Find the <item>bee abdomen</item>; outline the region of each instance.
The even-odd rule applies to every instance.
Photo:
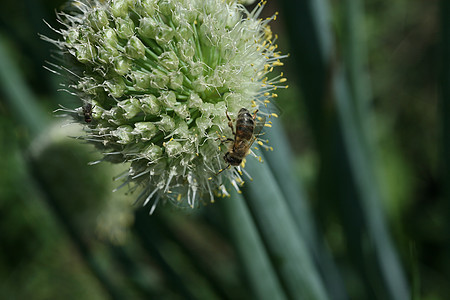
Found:
[[[248,110],[243,108],[239,111],[238,116],[236,122],[236,135],[243,139],[249,139],[252,137],[254,130],[255,124],[254,120],[252,116],[249,112]]]

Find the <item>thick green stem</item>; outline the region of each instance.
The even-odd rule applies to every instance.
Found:
[[[244,194],[266,247],[286,292],[291,299],[328,299],[326,290],[321,278],[314,264],[312,257],[306,244],[303,236],[298,229],[293,219],[293,216],[273,175],[267,164],[260,163],[253,159],[249,159],[246,165],[246,169],[252,176],[254,180],[250,183],[245,185]]]
[[[245,202],[245,199],[230,186],[231,197],[219,200],[228,223],[230,233],[237,251],[241,259],[246,274],[256,298],[261,300],[286,299],[286,296],[276,275],[274,267],[270,261],[266,250]]]
[[[0,35],[0,77],[1,87],[7,101],[12,112],[16,115],[16,119],[21,121],[26,128],[30,132],[31,136],[36,136],[42,132],[48,123],[48,121],[45,115],[34,96],[28,87],[21,74],[18,67],[14,64],[14,60],[7,49],[7,43],[6,38]]]

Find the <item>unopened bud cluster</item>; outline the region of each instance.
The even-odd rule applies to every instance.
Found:
[[[139,197],[146,203],[155,198],[153,209],[159,199],[188,204],[193,208],[205,194],[212,202],[216,193],[228,195],[222,181],[226,178],[236,187],[241,183],[241,168],[231,168],[217,175],[220,170],[226,167],[223,156],[228,146],[222,138],[234,138],[228,123],[227,114],[234,120],[241,108],[267,115],[262,108],[275,95],[274,91],[286,81],[281,75],[268,79],[267,74],[282,64],[268,23],[276,17],[257,19],[263,6],[261,2],[251,13],[235,1],[213,0],[86,0],[73,2],[71,12],[58,13],[58,19],[65,27],[57,32],[63,37],[59,40],[49,40],[58,46],[63,55],[64,65],[55,67],[69,77],[68,89],[76,93],[82,102],[79,108],[67,111],[79,122],[86,124],[86,140],[95,144],[101,149],[106,161],[130,163],[130,168],[124,178],[126,182],[145,187]]]

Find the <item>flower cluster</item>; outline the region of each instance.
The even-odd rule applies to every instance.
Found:
[[[226,178],[239,190],[243,168],[230,168],[218,174],[227,165],[222,158],[228,147],[223,138],[234,138],[226,114],[234,120],[242,107],[253,112],[257,111],[260,119],[274,115],[262,109],[274,95],[276,89],[283,86],[284,79],[281,74],[270,79],[266,76],[277,66],[281,66],[281,56],[276,50],[275,40],[268,23],[277,17],[257,19],[265,3],[260,2],[251,13],[235,1],[211,0],[85,0],[72,2],[72,9],[58,14],[58,19],[64,28],[56,31],[63,37],[58,40],[46,39],[59,46],[63,60],[62,66],[53,66],[69,76],[68,88],[82,100],[81,106],[74,110],[64,109],[85,126],[86,134],[83,138],[100,148],[106,161],[130,163],[130,168],[123,177],[126,184],[144,187],[139,197],[146,203],[153,199],[152,211],[160,198],[194,207],[205,194],[214,202],[214,193],[228,195],[222,181]]]

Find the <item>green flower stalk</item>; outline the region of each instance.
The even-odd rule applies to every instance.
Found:
[[[265,109],[277,88],[284,87],[282,73],[269,80],[267,75],[277,66],[281,66],[281,55],[276,50],[275,40],[268,23],[276,18],[257,19],[265,3],[260,2],[251,13],[235,1],[213,0],[86,0],[72,2],[71,11],[58,13],[58,20],[65,27],[55,31],[62,36],[59,40],[45,39],[55,44],[62,54],[62,65],[52,65],[55,70],[68,78],[67,89],[78,96],[82,102],[78,109],[61,109],[85,126],[85,140],[94,143],[104,154],[102,161],[130,163],[130,168],[123,177],[125,186],[131,184],[131,190],[144,186],[139,198],[146,204],[153,199],[152,213],[160,199],[194,207],[206,196],[212,203],[215,195],[229,195],[223,183],[227,180],[238,190],[243,181],[243,166],[228,168],[223,158],[229,146],[225,140],[234,138],[226,114],[234,121],[240,108],[246,108],[252,113],[257,112],[258,120],[267,120],[276,115]],[[266,141],[258,140],[258,144],[267,149]]]

